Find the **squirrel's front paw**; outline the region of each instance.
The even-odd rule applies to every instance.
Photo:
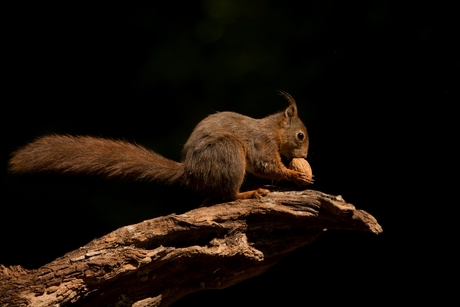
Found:
[[[302,186],[306,185],[313,184],[314,181],[312,177],[308,174],[300,172],[295,172],[295,178],[292,180],[295,181],[298,185]]]
[[[306,160],[302,158],[293,158],[289,166],[289,170],[291,171],[291,175],[293,176],[292,180],[296,182],[297,184],[301,186],[311,184],[313,183],[313,175],[311,167],[307,161],[308,160]]]

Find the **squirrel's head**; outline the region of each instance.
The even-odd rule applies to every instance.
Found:
[[[282,117],[280,123],[280,136],[281,140],[280,149],[280,153],[288,159],[297,158],[306,158],[308,152],[309,140],[306,128],[298,116],[296,103],[292,96],[283,91],[279,91],[279,94],[286,98],[290,105],[287,108],[281,115]]]

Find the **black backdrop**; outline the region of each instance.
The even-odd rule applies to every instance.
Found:
[[[417,161],[434,142],[434,110],[445,104],[458,87],[452,76],[458,76],[460,64],[458,57],[458,26],[450,15],[452,8],[409,1],[273,1],[210,0],[181,2],[95,1],[77,4],[65,2],[21,2],[5,7],[7,25],[3,41],[5,70],[2,121],[2,245],[0,263],[35,268],[121,226],[173,212],[179,213],[189,209],[181,199],[191,199],[190,206],[197,205],[200,200],[187,191],[141,183],[83,177],[33,176],[14,176],[7,172],[8,156],[13,150],[38,136],[50,133],[82,134],[125,139],[136,142],[178,161],[182,146],[198,121],[212,112],[228,110],[255,117],[262,117],[283,109],[287,104],[275,93],[278,88],[291,93],[298,102],[300,115],[309,130],[311,147],[308,159],[314,171],[316,182],[312,188],[333,194],[341,194],[345,199],[375,216],[385,231],[380,236],[351,232],[327,232],[311,245],[295,252],[262,275],[225,290],[202,292],[184,298],[175,305],[200,304],[204,306],[224,305],[296,305],[302,302],[355,303],[360,291],[372,300],[390,303],[399,294],[408,299],[434,281],[427,272],[436,273],[430,266],[419,267],[428,238],[421,237],[415,224],[429,219],[418,194],[429,188],[431,180]],[[179,199],[173,205],[163,198],[172,194]],[[407,286],[415,282],[421,286],[410,291]]]

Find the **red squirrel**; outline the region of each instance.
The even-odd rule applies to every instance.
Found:
[[[75,174],[101,175],[108,178],[118,178],[127,177],[135,179],[143,179],[165,184],[182,184],[198,191],[210,197],[218,197],[225,200],[260,198],[270,192],[266,189],[261,188],[251,191],[239,192],[247,170],[258,176],[274,180],[289,180],[301,185],[311,184],[312,180],[303,173],[289,169],[282,163],[281,155],[288,159],[307,157],[309,140],[306,128],[299,118],[295,100],[288,93],[280,92],[290,104],[284,111],[259,119],[255,119],[232,112],[220,112],[208,116],[196,126],[183,148],[181,162],[170,160],[141,146],[124,141],[85,136],[51,135],[41,137],[13,153],[9,165],[11,171],[15,173],[48,172]]]

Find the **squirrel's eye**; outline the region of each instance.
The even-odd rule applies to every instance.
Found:
[[[304,134],[300,132],[297,134],[298,139],[302,141],[304,138]]]

